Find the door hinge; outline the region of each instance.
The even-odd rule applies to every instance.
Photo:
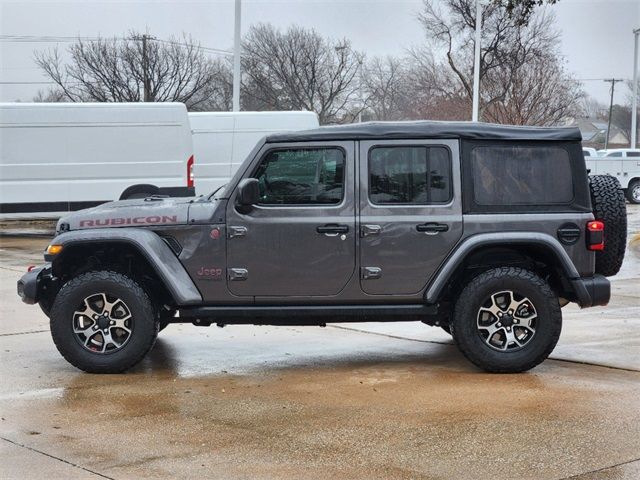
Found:
[[[361,270],[361,278],[365,280],[373,279],[377,279],[381,278],[382,274],[382,269],[378,267],[362,267]]]
[[[228,238],[242,237],[246,235],[247,233],[247,228],[243,226],[229,226],[228,229]]]
[[[228,268],[227,271],[228,280],[233,281],[243,281],[248,279],[248,270],[244,268]]]

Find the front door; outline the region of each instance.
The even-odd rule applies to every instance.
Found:
[[[239,211],[235,201],[236,192],[232,193],[227,210],[227,278],[229,290],[235,295],[264,297],[269,296],[335,296],[345,287],[355,270],[356,246],[354,193],[355,185],[354,142],[324,142],[320,143],[265,145],[248,171],[248,176],[259,180],[260,202],[247,211]]]
[[[360,257],[361,261],[360,276],[361,287],[365,293],[375,295],[413,295],[421,291],[462,236],[462,220],[460,190],[460,170],[458,142],[453,140],[441,141],[426,140],[418,141],[390,141],[360,142]]]

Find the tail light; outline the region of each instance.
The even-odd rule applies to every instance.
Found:
[[[194,161],[194,157],[195,156],[191,155],[188,160],[187,163],[187,187],[193,187],[194,185],[194,175],[193,171]]]
[[[587,223],[587,233],[586,237],[587,243],[587,248],[592,251],[600,251],[604,250],[605,245],[604,238],[604,222],[598,220],[594,220]]]

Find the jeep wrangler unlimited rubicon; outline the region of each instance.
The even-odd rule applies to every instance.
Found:
[[[76,367],[89,372],[121,372],[137,364],[152,347],[160,330],[170,323],[219,324],[322,325],[329,322],[414,320],[445,328],[468,360],[490,372],[521,372],[536,366],[550,354],[559,339],[562,320],[561,307],[572,301],[583,307],[607,304],[611,293],[607,277],[619,271],[626,244],[626,216],[623,192],[614,177],[587,175],[579,129],[518,127],[474,123],[404,122],[349,125],[273,135],[261,140],[227,185],[207,197],[177,199],[157,197],[113,202],[68,215],[58,222],[56,236],[45,252],[45,264],[28,272],[18,283],[18,292],[26,303],[38,303],[49,318],[52,337],[61,354]]]

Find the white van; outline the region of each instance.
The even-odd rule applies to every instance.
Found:
[[[314,112],[300,111],[280,111],[276,112],[206,112],[188,113],[191,124],[196,161],[194,171],[197,194],[207,194],[228,182],[239,166],[261,138],[272,133],[310,129],[319,127],[318,116]]]
[[[132,198],[154,194],[177,196],[194,195],[193,178],[190,174],[193,167],[193,147],[189,121],[185,104],[177,103],[0,103],[0,212],[3,218],[42,218],[59,216],[61,212],[78,210],[121,198]]]
[[[614,176],[619,180],[627,198],[631,203],[640,204],[640,149],[610,149],[598,151],[598,156],[594,157],[585,157],[587,166],[591,174],[606,174]]]

